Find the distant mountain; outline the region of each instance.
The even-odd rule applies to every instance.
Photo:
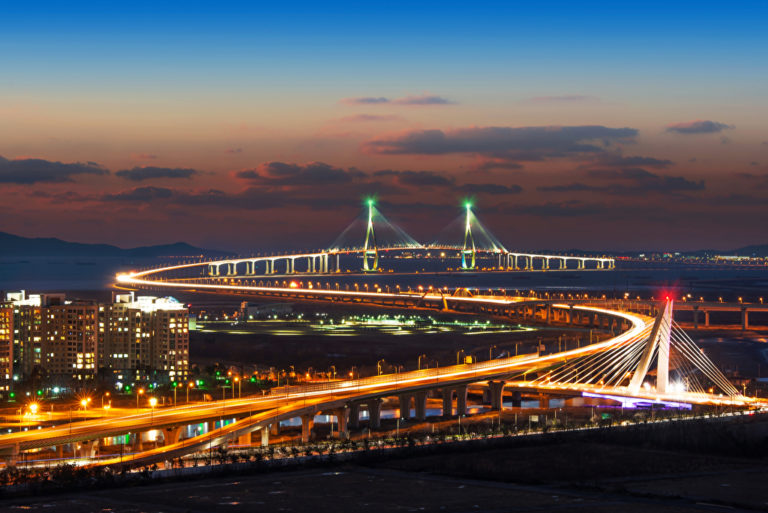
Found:
[[[125,249],[105,244],[89,244],[70,242],[55,238],[27,238],[3,232],[0,232],[0,258],[7,257],[63,256],[68,257],[111,257],[148,258],[170,256],[186,256],[205,255],[214,256],[231,254],[227,252],[198,248],[182,242],[163,245],[149,246]]]

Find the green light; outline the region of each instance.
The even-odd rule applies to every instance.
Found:
[[[42,395],[43,391],[41,390],[37,390],[37,395],[40,396]]]
[[[16,392],[10,392],[9,396],[10,398],[14,398],[16,394],[14,393]]]
[[[366,201],[368,206],[371,207],[375,204],[373,203],[375,203],[373,198],[368,198]]]
[[[468,210],[472,208],[472,203],[469,201],[465,201],[464,207]]]

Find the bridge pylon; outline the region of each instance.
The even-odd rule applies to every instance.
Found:
[[[639,391],[648,372],[653,356],[657,353],[657,370],[656,391],[660,393],[666,393],[669,382],[669,371],[670,343],[672,327],[673,300],[667,298],[664,309],[660,311],[656,319],[644,351],[628,387],[631,392],[635,393]]]
[[[465,202],[466,214],[466,221],[465,225],[463,246],[461,254],[462,256],[462,269],[468,270],[476,268],[476,247],[471,228],[471,208],[472,206],[470,202]],[[470,265],[467,264],[467,257],[471,256]]]
[[[373,199],[368,199],[368,220],[365,239],[363,257],[363,271],[378,271],[378,247],[377,247],[373,221],[374,207],[374,203]],[[371,260],[371,264],[369,266],[369,259]]]

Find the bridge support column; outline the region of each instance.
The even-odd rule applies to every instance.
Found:
[[[57,459],[63,459],[64,457],[64,444],[60,444],[56,446],[56,455]]]
[[[512,395],[512,406],[515,407],[520,408],[522,405],[522,395],[520,391],[514,391]]]
[[[406,420],[410,418],[410,400],[411,396],[407,394],[402,395],[398,396],[399,412],[399,417]]]
[[[489,381],[490,397],[490,401],[491,409],[495,411],[501,410],[503,405],[503,393],[505,382],[503,381]]]
[[[699,307],[694,305],[693,310],[693,328],[698,331],[699,323]]]
[[[351,402],[348,406],[349,410],[349,427],[353,429],[359,429],[360,403],[355,402]]]
[[[310,439],[314,425],[314,414],[309,414],[301,416],[302,428],[301,435],[301,439],[302,443],[309,443]]]
[[[369,429],[376,429],[380,428],[381,422],[381,404],[382,400],[379,398],[375,398],[368,400],[366,406],[367,406],[369,417]]]
[[[704,310],[705,326],[708,327],[710,326],[710,313],[708,310]]]
[[[426,417],[427,403],[427,391],[419,391],[414,396],[415,417],[417,421],[421,422],[425,421]]]
[[[341,408],[334,411],[334,415],[336,416],[338,424],[338,439],[349,439],[348,419],[349,411],[347,408]]]
[[[274,422],[269,425],[269,433],[274,436],[276,436],[280,434],[280,426],[279,421],[275,420]]]
[[[164,437],[164,444],[165,446],[174,444],[179,442],[182,432],[183,427],[179,426],[174,428],[169,428],[163,433]]]
[[[264,447],[268,447],[269,443],[270,430],[266,426],[261,428],[260,433],[261,431],[261,446]]]
[[[442,402],[443,400],[442,413],[443,417],[446,418],[453,416],[453,388],[442,388]]]
[[[741,316],[742,330],[746,330],[749,329],[749,314],[748,310],[744,307],[742,307],[741,310]]]
[[[143,448],[142,437],[142,433],[140,432],[136,432],[138,433],[134,433],[130,436],[133,436],[132,448],[134,452],[142,452]]]
[[[538,398],[539,402],[539,408],[546,409],[550,408],[549,407],[549,396],[548,396],[544,394],[540,394]]]
[[[461,385],[456,388],[457,402],[457,416],[465,416],[467,413],[467,395],[468,391],[466,385]]]
[[[551,324],[552,314],[552,309],[551,304],[548,303],[546,306],[545,319],[546,324]]]

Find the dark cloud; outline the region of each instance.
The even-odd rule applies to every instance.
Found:
[[[680,176],[670,176],[653,173],[641,168],[628,168],[617,170],[610,170],[600,169],[587,171],[587,175],[593,178],[613,182],[606,184],[587,184],[578,182],[562,185],[541,186],[536,189],[542,192],[596,192],[613,195],[629,195],[655,193],[662,194],[676,194],[684,192],[695,192],[705,190],[705,182],[701,180],[693,180]]]
[[[666,127],[666,131],[681,134],[699,134],[716,133],[721,132],[726,129],[732,129],[734,126],[714,121],[706,120],[696,120],[694,121],[671,124]]]
[[[339,121],[344,122],[367,122],[388,121],[392,121],[401,120],[400,116],[390,115],[357,114],[359,115],[346,116],[339,119]]]
[[[475,154],[511,162],[520,161],[535,161],[553,158],[604,152],[605,148],[616,142],[633,142],[638,130],[631,128],[612,128],[601,126],[556,126],[552,127],[477,127],[443,131],[439,130],[421,130],[411,131],[396,135],[374,139],[364,144],[363,149],[369,153],[396,155],[400,154],[421,155]]]
[[[479,162],[474,167],[475,170],[480,171],[488,171],[496,169],[518,170],[523,168],[524,166],[518,163],[509,161],[509,160],[501,158],[484,158],[479,158]]]
[[[73,182],[72,176],[80,175],[105,175],[110,172],[95,162],[78,163],[64,163],[33,158],[9,160],[0,156],[0,183],[8,183],[28,185],[38,183],[52,183]]]
[[[341,100],[341,103],[352,105],[367,105],[388,104],[408,106],[450,105],[456,103],[441,96],[424,94],[426,95],[411,95],[400,98],[392,99],[385,97],[361,97],[345,98]]]
[[[657,159],[652,157],[636,156],[626,156],[616,153],[602,153],[597,155],[586,165],[581,167],[648,167],[658,169],[666,169],[674,164],[671,160],[661,159]]]
[[[257,181],[265,185],[280,186],[317,186],[343,184],[367,176],[355,168],[343,169],[320,162],[312,162],[305,164],[284,163],[275,161],[261,164],[255,168],[236,172],[235,177],[243,179]]]
[[[160,199],[166,200],[172,197],[175,192],[173,189],[159,187],[147,186],[132,189],[113,194],[106,194],[101,197],[102,201],[115,202],[147,202]]]
[[[522,187],[518,185],[513,185],[509,186],[497,184],[475,184],[470,183],[459,186],[457,189],[462,192],[469,194],[482,194],[497,195],[518,194],[522,192]]]
[[[128,180],[135,181],[139,181],[162,178],[190,178],[194,175],[199,174],[199,171],[187,168],[166,168],[147,166],[142,167],[136,167],[129,169],[117,171],[115,175]]]
[[[242,148],[229,148],[225,150],[225,153],[232,154],[238,154],[243,152]]]
[[[383,97],[357,97],[353,98],[345,98],[341,100],[342,103],[354,105],[358,105],[385,104],[390,102],[389,98]]]
[[[597,97],[586,95],[563,95],[559,96],[542,96],[530,98],[528,101],[535,103],[554,103],[558,104],[569,103],[596,103],[600,101]]]
[[[401,185],[421,187],[450,186],[454,185],[454,179],[446,175],[429,171],[405,171],[381,170],[373,173],[375,177],[390,176],[395,177],[396,181]]]
[[[399,105],[449,105],[455,103],[454,102],[442,97],[433,95],[421,95],[417,96],[408,96],[393,100],[392,103]]]

